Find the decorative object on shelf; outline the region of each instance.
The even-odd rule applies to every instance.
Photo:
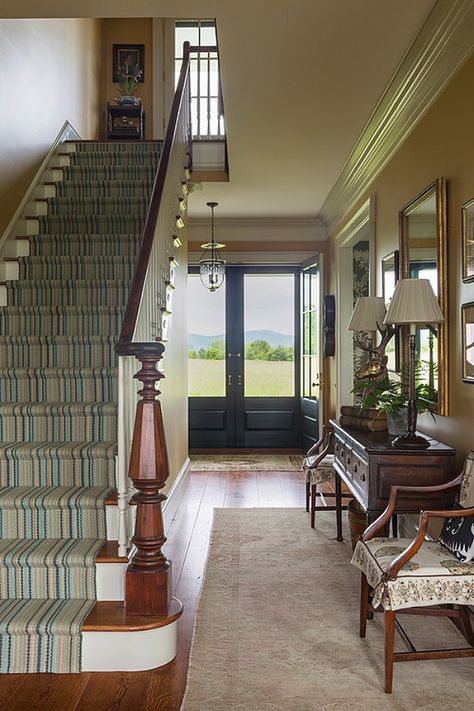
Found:
[[[138,85],[144,82],[144,45],[121,45],[113,44],[113,82],[119,85],[120,96],[116,97],[115,102],[121,105],[126,105],[139,106],[142,100],[134,95]]]
[[[387,324],[410,325],[409,348],[409,362],[408,399],[407,403],[408,411],[408,430],[405,434],[396,438],[393,443],[395,447],[410,449],[428,448],[430,442],[424,437],[416,434],[417,413],[415,372],[416,330],[417,325],[438,324],[442,323],[444,318],[437,300],[430,283],[428,279],[401,279],[396,286],[392,300],[389,306],[385,320]]]
[[[224,248],[226,244],[216,243],[214,235],[214,210],[218,203],[216,202],[208,202],[207,205],[211,210],[211,238],[209,242],[201,245],[203,252],[199,260],[199,265],[200,279],[204,286],[212,292],[216,291],[224,283],[225,273],[225,261],[220,254],[219,250]]]
[[[462,278],[464,282],[470,282],[474,280],[474,198],[462,205],[461,212],[462,238],[463,257],[462,262]]]
[[[474,302],[469,302],[461,306],[462,328],[462,348],[463,360],[462,373],[463,381],[467,383],[474,383]]]
[[[141,106],[141,100],[139,97],[127,95],[121,95],[115,98],[115,102],[120,105]]]
[[[387,414],[377,407],[364,407],[360,405],[348,406],[350,405],[341,406],[340,425],[351,429],[371,431],[382,431],[387,430]]]
[[[386,307],[389,304],[400,275],[399,270],[399,251],[395,250],[381,259],[382,268],[382,294]],[[396,328],[393,338],[386,347],[387,363],[387,371],[400,372],[400,337],[399,330]]]
[[[406,365],[401,371],[400,376],[395,379],[388,377],[382,380],[362,381],[357,381],[352,392],[356,394],[360,405],[351,407],[345,406],[341,407],[341,424],[354,429],[383,429],[380,425],[380,418],[385,417],[385,428],[390,434],[397,435],[404,434],[407,430],[407,399],[409,379],[409,370]],[[429,412],[434,419],[433,407],[428,386],[419,376],[426,370],[427,364],[417,360],[415,364],[415,397],[417,413]],[[342,413],[349,415],[356,415],[361,418],[364,413],[375,413],[370,415],[370,428],[364,422],[361,427],[347,421],[342,422]],[[379,414],[377,420],[373,422],[375,414]],[[403,421],[406,425],[401,429]],[[349,412],[351,408],[355,413]]]
[[[357,333],[362,332],[369,333],[367,344],[356,334],[355,340],[359,348],[369,354],[368,362],[356,370],[355,375],[356,380],[371,379],[383,379],[387,377],[387,357],[385,353],[385,349],[394,332],[394,328],[384,324],[384,320],[386,311],[383,297],[359,297],[357,301],[347,328]],[[381,340],[378,345],[374,345],[373,334],[377,331],[381,334]]]
[[[323,357],[332,357],[335,353],[335,299],[334,295],[325,295],[323,298]]]

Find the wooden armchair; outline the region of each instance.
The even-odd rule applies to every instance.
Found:
[[[315,525],[316,504],[318,495],[318,485],[328,482],[335,482],[335,492],[324,492],[324,497],[337,500],[334,506],[325,506],[324,510],[336,510],[337,541],[342,541],[342,517],[341,510],[347,507],[342,506],[342,496],[347,496],[341,492],[341,482],[334,469],[334,456],[332,452],[333,428],[329,425],[324,425],[321,438],[308,450],[301,466],[306,474],[306,512],[310,511],[310,524],[313,529]]]
[[[357,543],[351,563],[361,570],[360,635],[363,639],[366,634],[366,623],[374,611],[383,611],[385,618],[385,693],[391,693],[393,681],[393,663],[399,661],[424,660],[474,656],[474,634],[471,626],[470,613],[466,606],[474,604],[474,539],[474,452],[469,452],[463,473],[451,482],[437,486],[424,487],[392,486],[389,502],[384,512],[365,532]],[[457,509],[420,512],[418,533],[414,539],[376,537],[388,524],[396,509],[398,492],[409,492],[421,496],[432,493],[453,490],[462,486]],[[399,613],[442,616],[455,618],[472,648],[417,651],[395,617]],[[442,518],[446,522],[437,542],[426,539],[428,522],[434,518]],[[394,653],[394,638],[396,626],[409,651]],[[463,543],[455,538],[464,526]],[[466,543],[466,532],[472,536],[471,544]]]

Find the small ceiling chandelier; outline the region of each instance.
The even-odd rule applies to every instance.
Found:
[[[212,292],[216,291],[224,283],[225,273],[225,261],[220,254],[219,250],[225,247],[225,244],[217,243],[214,237],[214,208],[219,204],[216,202],[208,202],[207,204],[211,211],[211,240],[201,246],[203,252],[199,261],[200,273],[200,277],[202,284]]]

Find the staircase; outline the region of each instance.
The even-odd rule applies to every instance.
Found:
[[[35,213],[26,218],[27,235],[21,236],[29,254],[18,259],[18,279],[6,283],[7,305],[0,309],[0,672],[80,672],[82,628],[105,585],[98,585],[98,562],[110,560],[110,540],[114,539],[115,479],[117,428],[117,371],[114,347],[121,325],[161,147],[160,142],[77,142],[58,155],[53,171],[59,181],[45,185],[46,193],[54,196],[35,201]]]

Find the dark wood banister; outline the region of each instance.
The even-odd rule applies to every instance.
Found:
[[[148,265],[153,244],[156,226],[162,199],[165,181],[175,137],[184,94],[184,90],[190,67],[190,54],[198,52],[218,52],[217,46],[190,46],[189,42],[185,42],[183,48],[183,59],[178,82],[174,97],[157,173],[154,184],[150,203],[145,223],[140,250],[132,281],[119,339],[115,347],[116,352],[120,355],[135,355],[141,352],[146,347],[148,351],[153,348],[153,344],[134,343],[132,339],[135,331]],[[191,151],[188,157],[191,161]]]
[[[158,341],[142,342],[133,342],[149,261],[155,238],[156,228],[164,190],[165,181],[178,128],[189,71],[191,46],[185,42],[183,49],[183,60],[149,207],[144,228],[141,246],[119,339],[115,349],[120,356],[134,356],[141,362],[141,369],[133,376],[144,385],[137,393],[141,398],[137,401],[128,473],[135,489],[136,517],[135,530],[132,539],[133,549],[126,573],[125,600],[127,615],[150,615],[168,618],[170,613],[171,565],[162,551],[162,547],[166,540],[162,510],[162,504],[167,498],[161,491],[165,485],[168,477],[168,460],[161,407],[158,397],[160,393],[155,384],[164,376],[157,366],[164,352],[164,344]],[[191,169],[191,145],[188,150],[188,164]],[[189,141],[193,140],[189,126]]]
[[[141,351],[142,344],[132,342],[135,329],[149,261],[154,239],[155,231],[162,199],[167,171],[174,142],[183,100],[185,84],[189,74],[190,58],[190,44],[186,42],[183,49],[183,60],[178,83],[174,97],[169,120],[158,169],[153,188],[152,195],[145,223],[140,250],[132,281],[128,300],[120,334],[115,350],[120,355],[134,355]]]

